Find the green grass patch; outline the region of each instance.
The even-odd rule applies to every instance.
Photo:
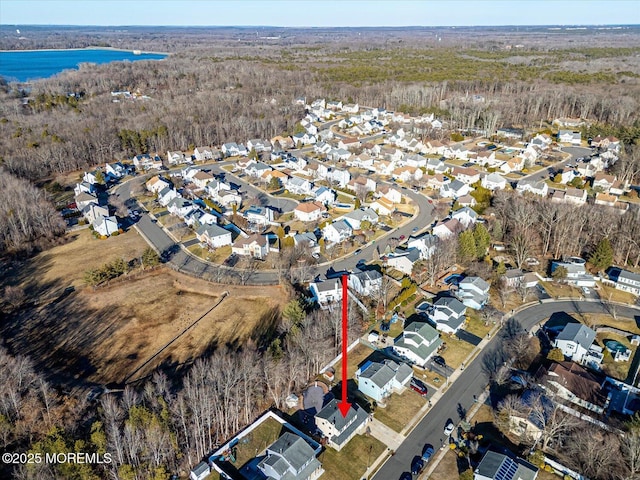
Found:
[[[493,325],[485,325],[485,322],[478,311],[471,309],[467,309],[467,322],[463,329],[483,339],[491,329]]]
[[[239,469],[250,460],[256,456],[261,454],[264,450],[279,438],[283,429],[283,425],[270,417],[259,426],[244,437],[241,438],[237,446],[237,454],[235,466]]]
[[[382,442],[371,436],[361,435],[356,435],[339,453],[332,448],[328,448],[318,457],[325,471],[325,473],[320,477],[324,480],[359,480],[373,461],[385,451],[386,447]]]

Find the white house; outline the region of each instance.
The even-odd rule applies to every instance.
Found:
[[[357,434],[363,433],[369,420],[369,414],[362,409],[354,402],[344,417],[338,406],[338,400],[333,399],[318,412],[315,417],[316,426],[323,436],[327,441],[327,445],[339,451]]]
[[[436,329],[449,334],[454,334],[459,330],[466,320],[465,314],[466,310],[466,306],[456,298],[452,297],[441,297],[434,302],[432,311],[429,317],[436,325]]]
[[[379,218],[377,213],[372,209],[363,207],[343,215],[342,219],[346,221],[350,225],[353,230],[360,230],[363,222],[367,221],[374,225],[377,223]]]
[[[231,156],[247,156],[249,153],[244,145],[233,142],[223,144],[221,149],[223,154],[228,157]]]
[[[595,280],[594,276],[588,273],[585,268],[585,260],[577,257],[572,257],[565,261],[553,261],[551,267],[552,275],[558,268],[562,267],[567,271],[566,278],[562,279],[566,283],[580,287],[595,287]]]
[[[167,206],[167,210],[172,214],[182,218],[186,217],[190,212],[196,209],[192,202],[188,200],[181,197],[175,197],[168,202]]]
[[[407,275],[411,275],[413,269],[413,265],[420,259],[421,253],[419,249],[415,248],[410,248],[406,250],[401,250],[397,249],[396,251],[389,254],[384,257],[385,263],[386,265],[395,269]]]
[[[100,216],[94,220],[92,224],[93,227],[96,232],[103,236],[109,236],[118,231],[118,225],[117,220],[115,216]]]
[[[435,250],[438,240],[436,236],[426,233],[415,237],[411,236],[407,243],[407,249],[415,248],[419,250],[421,259],[427,259],[431,257]]]
[[[482,308],[486,303],[488,299],[490,286],[488,282],[479,277],[466,277],[461,282],[460,280],[456,294],[465,306],[478,310]]]
[[[527,192],[545,197],[548,195],[548,185],[544,180],[526,179],[518,182],[516,189],[519,193],[523,193]]]
[[[261,226],[265,226],[270,224],[274,221],[274,217],[273,210],[267,207],[255,206],[255,205],[249,207],[244,213],[243,215],[249,223],[252,223]]]
[[[565,143],[569,143],[573,145],[581,145],[581,133],[576,131],[568,130],[559,130],[558,135],[558,142]]]
[[[309,287],[314,299],[316,300],[321,307],[325,307],[333,303],[339,302],[342,298],[342,287],[340,279],[329,279],[324,281],[310,283]]]
[[[480,172],[474,168],[464,167],[455,167],[452,172],[456,179],[468,185],[478,182],[480,179]]]
[[[443,343],[437,331],[432,326],[427,323],[413,322],[406,327],[400,336],[395,339],[393,349],[397,354],[422,368],[426,366],[427,361],[436,353],[438,349]]]
[[[382,282],[382,276],[380,272],[376,270],[361,270],[357,269],[348,276],[348,286],[358,293],[359,295],[366,296],[373,296],[379,293]]]
[[[180,151],[168,151],[167,154],[167,160],[170,166],[171,165],[175,165],[183,163],[185,163],[186,157],[184,153]]]
[[[481,185],[485,188],[493,191],[496,190],[501,190],[506,188],[506,180],[503,176],[499,174],[494,172],[485,176],[482,180]]]
[[[626,291],[640,297],[640,274],[635,273],[616,267],[612,267],[607,270],[608,279],[613,282],[616,289]]]
[[[323,235],[326,240],[331,243],[339,243],[347,239],[352,236],[353,230],[351,226],[346,221],[342,220],[338,220],[326,226],[323,230]]]
[[[337,196],[335,191],[325,187],[321,186],[322,187],[315,187],[311,194],[315,197],[316,202],[326,205],[332,205],[335,201]]]
[[[476,212],[472,209],[468,207],[464,207],[458,210],[457,210],[451,214],[451,218],[459,221],[463,225],[465,229],[469,228],[475,224],[478,220],[478,216]]]
[[[208,160],[217,160],[221,158],[221,152],[218,150],[209,146],[199,146],[194,149],[194,155],[196,160],[202,162]]]
[[[286,182],[286,188],[290,193],[300,195],[309,195],[312,190],[313,184],[304,178],[293,176]]]
[[[441,187],[439,192],[441,197],[446,198],[458,198],[466,195],[470,193],[472,189],[469,185],[460,181],[461,180],[456,179],[448,183],[446,183]]]
[[[153,193],[157,193],[166,188],[172,186],[169,182],[163,178],[158,176],[154,176],[154,177],[147,181],[146,186],[147,190]]]
[[[222,246],[231,245],[232,243],[232,237],[231,232],[215,224],[209,225],[204,224],[196,232],[196,236],[200,243],[204,244],[211,248],[218,248]]]
[[[248,256],[259,259],[264,259],[269,252],[269,238],[265,235],[253,234],[246,237],[238,236],[236,240],[232,245],[232,253],[242,256]]]
[[[295,218],[301,221],[306,222],[310,222],[319,220],[324,212],[326,212],[326,208],[321,203],[317,202],[303,202],[296,206],[294,210],[294,214]]]
[[[171,200],[180,196],[178,192],[173,188],[167,187],[162,190],[158,192],[157,200],[160,205],[166,207]]]
[[[110,164],[106,162],[105,169],[105,174],[109,176],[113,179],[118,179],[124,177],[127,173],[127,169],[121,162],[115,162]]]
[[[391,215],[395,211],[395,207],[392,201],[391,201],[385,197],[381,197],[370,204],[370,208],[372,209],[380,215],[387,216]]]
[[[413,371],[411,367],[404,363],[399,364],[393,361],[387,359],[380,363],[372,361],[368,361],[357,370],[355,375],[358,385],[358,390],[377,402],[382,402],[394,392],[402,392],[413,376]]]
[[[442,222],[438,222],[433,229],[433,234],[441,240],[443,240],[453,235],[457,235],[464,230],[464,226],[456,219],[450,219]]]
[[[568,323],[558,335],[554,341],[554,346],[562,350],[563,354],[568,358],[577,363],[584,363],[587,359],[587,354],[596,337],[596,332],[590,328],[580,323]]]

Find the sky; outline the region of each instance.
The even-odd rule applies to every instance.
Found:
[[[131,25],[220,26],[260,25],[290,27],[301,26],[314,27],[405,26],[566,25],[640,24],[640,0],[374,0],[0,0],[0,24],[7,25],[97,25],[108,26]]]

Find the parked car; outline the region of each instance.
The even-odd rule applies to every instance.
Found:
[[[448,437],[452,434],[455,427],[450,418],[445,426],[444,433],[446,437]]]
[[[430,460],[433,455],[435,450],[433,446],[430,444],[425,444],[424,449],[423,447],[422,459],[424,464],[427,464]]]
[[[582,291],[585,295],[589,295],[591,292],[589,288],[587,287],[582,287]]]
[[[414,377],[414,378],[411,379],[410,383],[410,387],[419,394],[423,396],[426,396],[428,392],[426,385],[422,382]]]
[[[402,241],[406,238],[405,235],[400,235],[399,240]]]
[[[417,456],[415,456],[411,464],[411,471],[412,475],[416,475],[420,474],[420,473],[424,467],[424,463],[421,457]]]
[[[446,366],[446,362],[444,358],[440,356],[434,356],[433,359],[434,363],[444,367]]]

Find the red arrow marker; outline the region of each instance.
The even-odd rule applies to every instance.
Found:
[[[352,405],[348,402],[347,395],[347,383],[348,379],[347,366],[348,354],[347,350],[348,338],[348,306],[347,275],[342,275],[342,381],[341,400],[337,405],[345,418]]]

